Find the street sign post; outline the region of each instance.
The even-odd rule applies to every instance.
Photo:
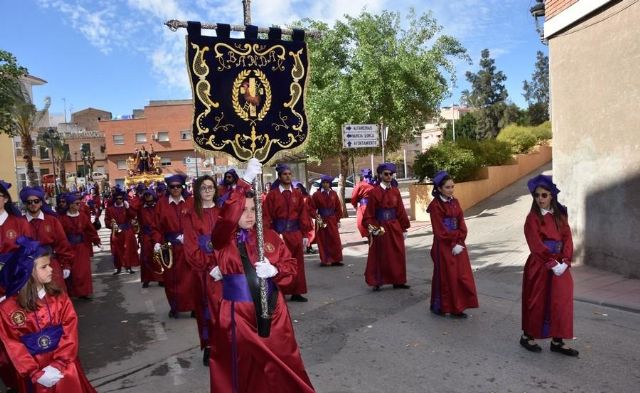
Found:
[[[343,135],[343,148],[370,148],[379,146],[378,125],[374,124],[345,124],[342,129]]]

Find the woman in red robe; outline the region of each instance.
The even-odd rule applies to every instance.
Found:
[[[153,259],[154,245],[155,243],[152,237],[153,233],[153,229],[156,225],[157,215],[157,195],[153,190],[148,189],[144,191],[142,198],[142,204],[137,214],[140,227],[140,232],[139,236],[140,242],[140,248],[141,276],[142,288],[148,288],[150,282],[158,282],[162,287],[164,280],[162,273],[162,267],[157,264]]]
[[[433,234],[433,243],[430,254],[434,264],[431,291],[430,309],[434,314],[443,316],[448,313],[451,317],[466,318],[467,314],[463,310],[478,307],[477,293],[469,258],[465,245],[467,230],[462,210],[457,199],[453,198],[454,186],[453,179],[444,171],[440,171],[434,177],[432,194],[434,198],[428,206],[427,211],[430,215]]]
[[[122,190],[116,189],[113,196],[113,203],[107,207],[105,214],[105,225],[112,231],[111,236],[111,249],[115,270],[113,274],[117,275],[121,273],[122,268],[126,269],[128,273],[133,274],[132,267],[139,266],[138,246],[131,220],[136,218],[136,212],[129,205],[125,198],[126,193]]]
[[[24,236],[33,238],[33,232],[31,227],[27,221],[22,215],[19,209],[14,206],[9,191],[11,184],[0,180],[0,260],[3,264],[9,258],[12,252],[18,249],[17,239]],[[9,391],[17,387],[17,372],[7,354],[3,344],[0,341],[0,378]],[[0,287],[0,304],[6,297],[4,288]]]
[[[198,177],[194,185],[194,209],[188,213],[184,227],[184,238],[185,260],[198,278],[198,285],[195,302],[197,306],[195,310],[201,349],[203,353],[203,364],[209,367],[210,351],[210,336],[213,326],[211,316],[217,314],[217,304],[216,299],[220,299],[222,292],[221,283],[215,282],[209,273],[216,266],[214,252],[211,238],[218,216],[219,210],[215,205],[216,192],[215,179],[208,175]],[[209,311],[209,305],[215,308]]]
[[[364,226],[371,229],[371,238],[365,273],[365,282],[377,292],[383,284],[392,284],[395,289],[406,289],[410,287],[406,283],[406,259],[404,239],[410,224],[399,190],[392,185],[393,174],[397,171],[394,163],[383,163],[378,166],[376,170],[381,179],[379,183],[371,191],[363,220]]]
[[[255,227],[255,205],[247,182],[241,180],[224,205],[212,239],[219,268],[222,274],[223,292],[212,340],[211,383],[211,392],[222,393],[309,393],[314,391],[306,371],[296,342],[292,324],[282,292],[278,291],[272,315],[269,337],[259,336],[257,332],[256,309],[247,280],[257,280],[256,276],[266,281],[272,295],[280,285],[286,285],[295,277],[297,263],[277,233],[267,228],[264,232],[264,262],[258,261],[257,241]],[[244,264],[250,265],[251,272],[245,272]],[[246,256],[244,263],[242,253]]]
[[[65,214],[60,216],[59,218],[74,253],[74,263],[71,268],[70,276],[66,279],[70,297],[71,296],[87,299],[93,294],[91,262],[91,252],[94,245],[100,246],[101,242],[96,230],[91,222],[89,217],[79,211],[80,207],[80,196],[76,194],[68,194],[66,198],[68,208]]]
[[[52,282],[52,272],[49,255],[50,249],[42,246],[37,242],[23,237],[18,240],[21,248],[15,252],[0,272],[0,284],[6,288],[8,298],[0,306],[0,337],[20,377],[18,389],[23,393],[92,393],[96,392],[87,379],[78,359],[78,319],[69,297]]]
[[[314,193],[312,197],[316,211],[312,212],[318,224],[318,217],[322,224],[316,225],[316,234],[318,241],[318,246],[320,254],[321,266],[343,266],[342,246],[339,231],[339,227],[343,212],[341,203],[336,192],[331,189],[331,184],[333,180],[333,176],[323,175],[321,178],[321,189]]]
[[[307,254],[312,254],[316,253],[312,246],[313,244],[317,244],[317,238],[315,232],[315,226],[312,217],[315,211],[317,210],[314,205],[312,197],[308,193],[306,189],[302,183],[298,182],[294,182],[294,186],[301,192],[308,217],[306,226],[311,229],[307,231],[304,235],[307,244],[305,252]],[[266,195],[267,194],[263,194],[263,202]]]
[[[520,344],[528,350],[539,353],[542,349],[534,340],[552,337],[549,350],[569,356],[578,356],[578,351],[567,346],[562,339],[573,339],[573,282],[570,269],[573,252],[573,245],[571,231],[568,222],[566,207],[560,204],[557,199],[559,191],[550,176],[538,175],[528,181],[528,188],[533,198],[531,209],[525,221],[524,232],[531,253],[524,267],[522,298],[522,324],[523,334],[520,339]]]
[[[375,184],[372,178],[371,169],[367,168],[361,170],[361,177],[360,181],[353,189],[351,197],[351,203],[356,211],[357,223],[357,227],[362,237],[367,238],[369,237],[369,232],[363,222],[364,213],[368,202],[369,194]]]

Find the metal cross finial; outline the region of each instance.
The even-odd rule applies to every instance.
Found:
[[[242,0],[243,5],[244,19],[244,25],[250,25],[251,23],[251,0]]]

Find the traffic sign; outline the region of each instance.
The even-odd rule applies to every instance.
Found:
[[[343,133],[343,148],[364,148],[377,147],[379,144],[378,125],[374,124],[345,124],[342,129]]]

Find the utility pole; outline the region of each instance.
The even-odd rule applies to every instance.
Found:
[[[456,137],[455,130],[455,103],[452,103],[452,123],[453,141],[455,142]]]
[[[251,0],[242,0],[243,5],[244,19],[244,25],[250,25],[251,23]]]

